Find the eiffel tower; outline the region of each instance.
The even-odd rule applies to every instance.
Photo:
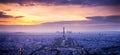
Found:
[[[59,38],[55,39],[52,45],[47,45],[49,46],[45,45],[44,45],[37,49],[31,52],[29,55],[33,55],[35,52],[45,50],[45,52],[47,54],[45,55],[54,55],[52,54],[47,52],[46,51],[54,52],[57,54],[53,54],[55,55],[76,55],[72,53],[75,51],[77,52],[81,51],[79,52],[83,55],[87,54],[88,55],[89,55],[89,53],[85,48],[81,48],[79,45],[79,43],[78,43],[74,40],[72,38],[68,38],[65,34],[66,34],[65,31],[65,27],[63,27],[63,33],[61,34],[63,34],[61,38]],[[40,54],[43,55],[45,54]],[[63,52],[64,52],[64,53],[63,54]]]

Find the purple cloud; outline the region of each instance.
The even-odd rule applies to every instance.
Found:
[[[61,5],[68,4],[72,4],[75,5],[73,4],[78,5],[82,5],[95,6],[102,6],[106,5],[104,6],[108,5],[107,6],[120,5],[120,0],[0,0],[0,3],[17,3],[21,5],[25,5],[24,4],[32,2],[32,3],[36,2],[40,2],[48,4],[52,4]]]
[[[15,17],[11,15],[6,15],[6,13],[2,12],[0,12],[0,18],[21,18],[25,16],[17,16]]]

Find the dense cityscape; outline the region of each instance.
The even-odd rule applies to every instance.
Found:
[[[74,55],[119,55],[120,53],[120,40],[119,35],[120,37],[120,32],[91,32],[93,33],[89,32],[74,33],[72,32],[66,32],[65,36],[71,41],[74,40],[72,41],[78,42],[73,44],[72,49],[69,43],[68,46],[64,47],[61,47],[62,48],[66,48],[62,50],[58,49],[60,50],[60,55],[71,55],[69,54]],[[43,48],[45,48],[42,46],[48,46],[49,48],[53,48],[54,50],[55,46],[59,45],[59,42],[56,41],[60,40],[63,36],[63,33],[59,32],[55,32],[57,33],[49,33],[39,34],[23,33],[1,33],[0,36],[0,55],[20,55],[20,52],[23,55],[30,55],[31,53],[34,55],[56,55],[58,54],[54,54],[58,52],[54,51],[43,49],[37,51],[33,53],[32,52],[36,50],[36,49]],[[58,43],[52,46],[53,43],[57,42],[55,43]],[[75,46],[78,45],[79,47]],[[87,52],[83,51],[86,50]],[[60,46],[58,47],[60,48]],[[66,49],[68,50],[65,50]],[[78,50],[75,50],[76,49]],[[85,50],[82,50],[83,49]]]

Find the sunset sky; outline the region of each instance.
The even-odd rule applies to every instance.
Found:
[[[63,26],[65,26],[69,31],[73,31],[77,32],[82,31],[120,31],[120,0],[0,0],[0,32],[51,32],[60,31]]]

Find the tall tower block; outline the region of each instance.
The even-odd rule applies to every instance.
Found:
[[[67,39],[65,35],[65,27],[63,27],[63,35],[62,39],[63,39],[61,44],[62,46],[66,46],[66,41]]]
[[[65,34],[65,27],[63,27],[63,39],[65,40],[66,39]]]

